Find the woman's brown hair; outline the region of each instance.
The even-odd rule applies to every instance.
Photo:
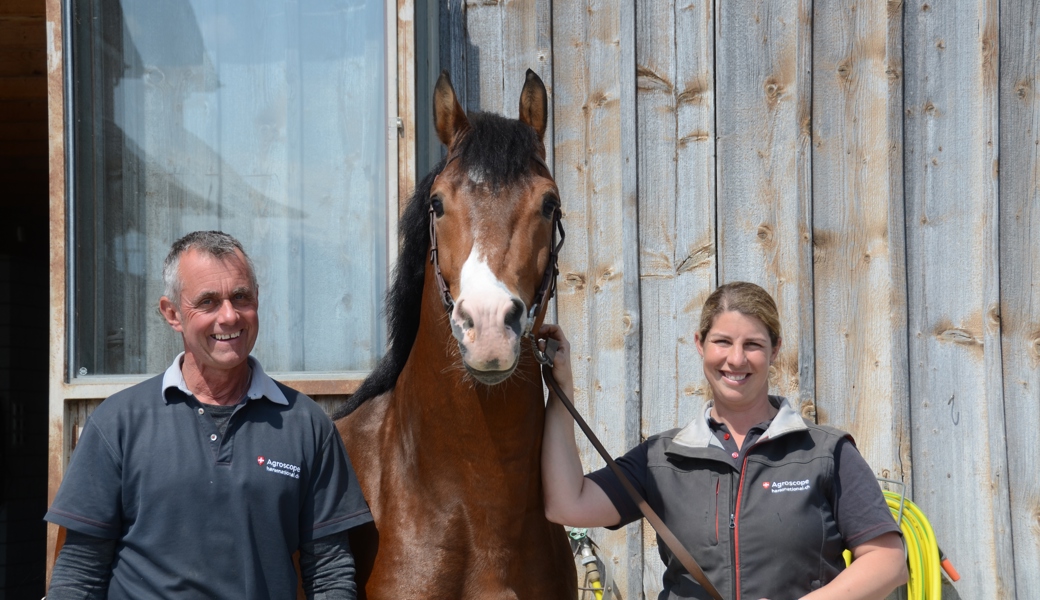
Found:
[[[761,287],[753,283],[738,281],[719,286],[708,298],[703,305],[699,326],[699,338],[703,342],[718,316],[724,312],[733,311],[758,319],[768,330],[772,346],[776,348],[781,338],[781,327],[776,303],[769,293]]]

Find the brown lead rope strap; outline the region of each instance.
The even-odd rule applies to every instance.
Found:
[[[628,478],[617,465],[567,397],[562,391],[551,372],[552,356],[555,352],[555,340],[547,340],[547,350],[548,362],[542,364],[543,377],[583,431],[586,436],[606,462],[643,515],[655,530],[670,551],[701,586],[716,600],[723,600],[722,596],[704,574],[696,561],[682,545],[670,530],[634,488]]]

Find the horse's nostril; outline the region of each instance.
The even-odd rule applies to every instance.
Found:
[[[525,308],[523,303],[517,299],[512,299],[512,307],[505,317],[505,325],[514,330],[518,337],[520,334],[520,321],[524,313]]]
[[[474,323],[472,316],[464,309],[462,305],[461,299],[456,306],[456,310],[458,311],[458,318],[462,321],[462,325],[464,329],[473,329]]]

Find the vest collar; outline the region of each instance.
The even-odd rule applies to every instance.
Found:
[[[714,404],[712,399],[705,403],[700,417],[694,419],[665,444],[664,451],[668,454],[690,457],[695,455],[695,451],[711,447],[722,449],[723,447],[709,427],[710,410]],[[785,397],[769,395],[769,402],[778,408],[778,412],[766,430],[759,439],[759,441],[776,438],[789,433],[807,430],[808,428],[803,419]]]

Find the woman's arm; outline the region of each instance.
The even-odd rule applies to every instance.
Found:
[[[577,527],[598,527],[616,525],[621,521],[620,514],[608,497],[598,485],[585,477],[579,456],[575,439],[573,418],[550,387],[549,398],[546,408],[541,460],[544,498],[546,517],[552,522]],[[573,399],[573,375],[570,362],[571,348],[559,325],[546,324],[539,330],[539,337],[555,339],[560,343],[554,358],[553,376],[564,393]]]
[[[830,583],[818,590],[804,596],[801,600],[826,600],[830,599],[853,600],[881,600],[888,596],[895,588],[906,583],[908,579],[905,552],[901,538],[895,532],[887,532],[852,549],[853,559],[852,563]]]

